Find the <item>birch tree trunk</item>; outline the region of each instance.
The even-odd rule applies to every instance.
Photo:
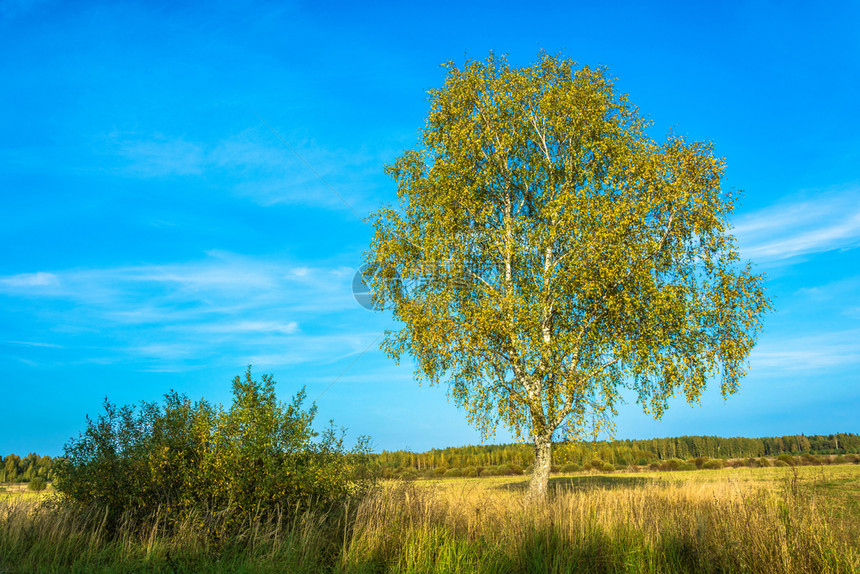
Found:
[[[535,453],[535,457],[533,473],[529,486],[529,498],[538,501],[542,501],[546,499],[552,459],[552,447],[551,436],[534,435]]]

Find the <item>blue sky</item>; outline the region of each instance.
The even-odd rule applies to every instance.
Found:
[[[860,341],[860,12],[857,3],[730,2],[697,6],[692,3],[551,3],[333,4],[244,2],[210,3],[204,8],[169,2],[75,3],[0,0],[0,349],[0,452],[60,454],[64,443],[82,428],[85,414],[96,414],[105,395],[118,404],[157,399],[170,389],[227,404],[231,379],[251,363],[256,373],[273,373],[284,401],[304,384],[321,417],[372,437],[376,449],[424,449],[480,442],[442,388],[417,387],[409,364],[395,365],[379,351],[380,333],[394,325],[389,315],[367,311],[356,303],[349,287],[371,236],[363,217],[395,197],[395,187],[382,168],[415,143],[427,111],[426,90],[442,86],[445,60],[483,59],[493,50],[524,66],[545,50],[591,65],[607,65],[619,88],[654,122],[651,136],[662,140],[671,130],[692,140],[711,140],[727,164],[725,186],[745,191],[733,221],[742,254],[766,274],[774,305],[739,393],[724,402],[714,384],[695,409],[678,399],[657,423],[629,404],[616,420],[618,438],[705,434],[737,436],[858,432]]]

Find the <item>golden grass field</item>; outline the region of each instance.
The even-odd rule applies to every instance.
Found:
[[[388,481],[346,510],[263,517],[229,539],[215,542],[202,536],[193,519],[166,529],[163,519],[154,519],[149,528],[121,531],[110,537],[97,529],[97,518],[40,510],[41,501],[53,499],[51,492],[36,495],[15,489],[0,494],[0,571],[17,572],[429,572],[600,572],[671,572],[860,573],[860,465],[833,465],[816,467],[746,468],[696,471],[553,475],[550,499],[546,505],[532,505],[524,498],[528,477],[421,480],[412,483]]]

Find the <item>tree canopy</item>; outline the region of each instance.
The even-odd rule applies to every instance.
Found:
[[[546,54],[530,67],[515,68],[492,54],[485,62],[472,61],[460,68],[449,62],[444,87],[430,92],[430,109],[418,148],[405,151],[387,171],[396,180],[399,205],[383,208],[373,215],[374,235],[366,263],[375,304],[390,308],[402,327],[388,333],[382,347],[397,361],[405,353],[415,358],[417,378],[449,385],[449,394],[486,436],[501,423],[537,447],[532,493],[545,495],[553,433],[562,427],[572,437],[607,427],[624,388],[633,390],[645,410],[659,417],[676,391],[695,403],[711,377],[719,376],[723,395],[736,392],[769,302],[763,291],[763,277],[741,264],[728,221],[737,195],[721,188],[724,161],[714,156],[712,145],[672,136],[660,144],[646,134],[649,124],[623,94],[618,94],[606,72]]]

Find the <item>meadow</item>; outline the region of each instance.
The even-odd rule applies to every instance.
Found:
[[[735,468],[679,472],[578,473],[551,478],[551,497],[546,505],[528,504],[524,496],[527,480],[525,476],[382,482],[362,498],[326,511],[259,513],[223,537],[207,535],[229,521],[229,513],[201,512],[178,523],[157,512],[143,526],[123,527],[110,534],[103,527],[103,516],[58,506],[51,490],[38,494],[17,490],[0,492],[0,572],[446,572],[482,572],[623,573],[669,572],[860,573],[860,464],[809,467]]]

